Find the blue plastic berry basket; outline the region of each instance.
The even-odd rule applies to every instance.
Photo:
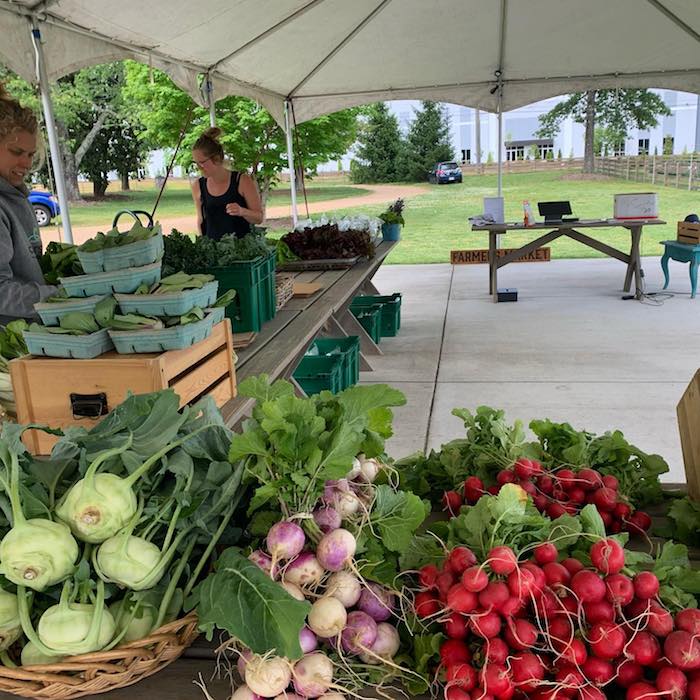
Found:
[[[23,335],[30,354],[50,357],[76,359],[91,359],[111,350],[114,346],[106,328],[88,335],[64,335],[25,331]]]
[[[87,297],[96,295],[123,294],[131,294],[142,284],[152,285],[160,281],[161,275],[161,263],[157,262],[146,266],[79,276],[60,278],[61,284],[69,297]]]
[[[66,314],[72,312],[84,312],[93,313],[97,304],[109,295],[97,295],[89,297],[68,298],[64,301],[56,302],[42,302],[34,304],[34,308],[44,325],[49,326],[55,326],[60,325],[60,319]]]
[[[179,316],[187,313],[195,307],[204,308],[215,302],[217,297],[218,281],[212,281],[197,289],[186,290],[181,292],[164,294],[149,294],[145,295],[133,294],[116,294],[115,297],[123,314],[132,313],[147,316]]]
[[[77,255],[86,274],[121,270],[133,267],[142,267],[162,260],[164,253],[164,245],[162,231],[158,230],[151,238],[126,245],[92,252],[81,251],[78,247]]]

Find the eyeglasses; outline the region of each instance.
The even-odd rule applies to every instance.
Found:
[[[212,159],[210,158],[208,158],[202,161],[195,161],[195,164],[199,167],[201,168],[203,166],[209,161]]]

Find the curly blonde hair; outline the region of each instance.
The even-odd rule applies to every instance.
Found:
[[[195,142],[193,146],[193,150],[199,150],[208,158],[224,161],[224,151],[220,139],[223,131],[217,127],[210,127],[201,134]]]
[[[30,109],[21,105],[17,100],[10,96],[3,84],[0,82],[0,141],[3,141],[17,131],[26,131],[32,134],[37,134],[38,130],[38,122],[34,112]]]

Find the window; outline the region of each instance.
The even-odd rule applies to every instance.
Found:
[[[638,155],[649,155],[650,140],[647,138],[643,138],[638,140]]]
[[[450,170],[459,170],[459,165],[455,162],[444,162],[439,164],[440,169],[449,171]]]
[[[672,155],[674,151],[674,137],[670,135],[666,135],[663,140],[663,155]]]
[[[511,161],[524,160],[525,154],[525,146],[507,146],[506,151],[506,160]]]
[[[612,156],[620,156],[625,155],[625,145],[624,141],[611,145]]]
[[[539,158],[544,159],[553,158],[554,154],[553,144],[539,145]]]
[[[470,149],[461,149],[461,157],[462,163],[467,163],[471,161],[471,153]]]

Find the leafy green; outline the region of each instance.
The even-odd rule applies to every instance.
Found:
[[[279,584],[270,579],[259,567],[240,554],[236,549],[231,548],[226,550],[218,561],[214,573],[196,588],[187,604],[188,609],[197,608],[200,626],[211,641],[215,628],[223,629],[255,653],[262,654],[272,651],[291,660],[301,658],[302,652],[299,642],[299,633],[305,624],[310,607],[309,602],[296,600]]]
[[[83,274],[83,269],[77,257],[77,247],[73,244],[54,242],[48,244],[45,251],[39,261],[42,273],[47,284],[58,285],[61,277],[69,277]]]
[[[7,371],[7,362],[12,359],[26,355],[28,352],[23,336],[23,331],[27,330],[28,324],[22,318],[9,323],[4,327],[0,326],[0,370]]]
[[[122,247],[129,244],[149,239],[161,232],[160,224],[156,224],[153,228],[144,227],[139,221],[135,221],[132,227],[128,232],[122,233],[115,227],[106,233],[99,232],[95,236],[79,246],[79,250],[83,252],[96,252],[101,250]]]
[[[688,497],[674,499],[667,513],[668,528],[669,532],[661,533],[656,529],[657,534],[663,534],[670,537],[680,542],[691,546],[700,547],[700,502],[690,500]]]
[[[67,330],[79,332],[83,334],[90,334],[98,331],[99,327],[93,314],[86,312],[75,311],[66,313],[60,318],[59,323],[60,327]]]
[[[446,556],[445,549],[436,535],[437,523],[433,523],[430,527],[430,533],[416,535],[412,538],[410,543],[400,558],[400,566],[402,571],[414,571],[428,564],[442,565]]]
[[[400,554],[406,552],[410,545],[413,533],[423,522],[430,512],[430,508],[416,495],[402,491],[397,492],[385,485],[378,485],[376,489],[375,501],[370,516],[372,527],[378,530],[385,548]]]
[[[94,314],[95,320],[100,327],[104,328],[109,326],[109,324],[114,317],[117,307],[117,303],[115,298],[111,296],[106,297],[96,304]]]
[[[230,289],[223,294],[218,297],[212,307],[216,308],[229,306],[228,305],[232,302],[236,295],[236,289]]]
[[[322,492],[326,481],[344,477],[349,472],[356,455],[363,451],[369,457],[377,456],[383,450],[384,438],[391,434],[391,412],[379,410],[404,403],[406,398],[400,393],[384,385],[354,387],[338,394],[324,392],[309,398],[297,398],[290,383],[280,381],[270,385],[266,376],[245,380],[239,387],[239,394],[257,399],[251,417],[242,433],[234,436],[229,453],[230,461],[245,460],[248,477],[256,483],[256,490],[249,506],[250,513],[271,502],[277,502],[285,514],[311,511]]]
[[[151,294],[164,294],[177,293],[185,290],[202,288],[207,283],[214,281],[214,276],[207,274],[188,274],[184,272],[178,272],[161,279],[150,291]]]
[[[163,322],[157,318],[138,315],[133,313],[123,315],[115,314],[108,324],[112,330],[123,331],[146,330],[161,330],[164,326]]]

